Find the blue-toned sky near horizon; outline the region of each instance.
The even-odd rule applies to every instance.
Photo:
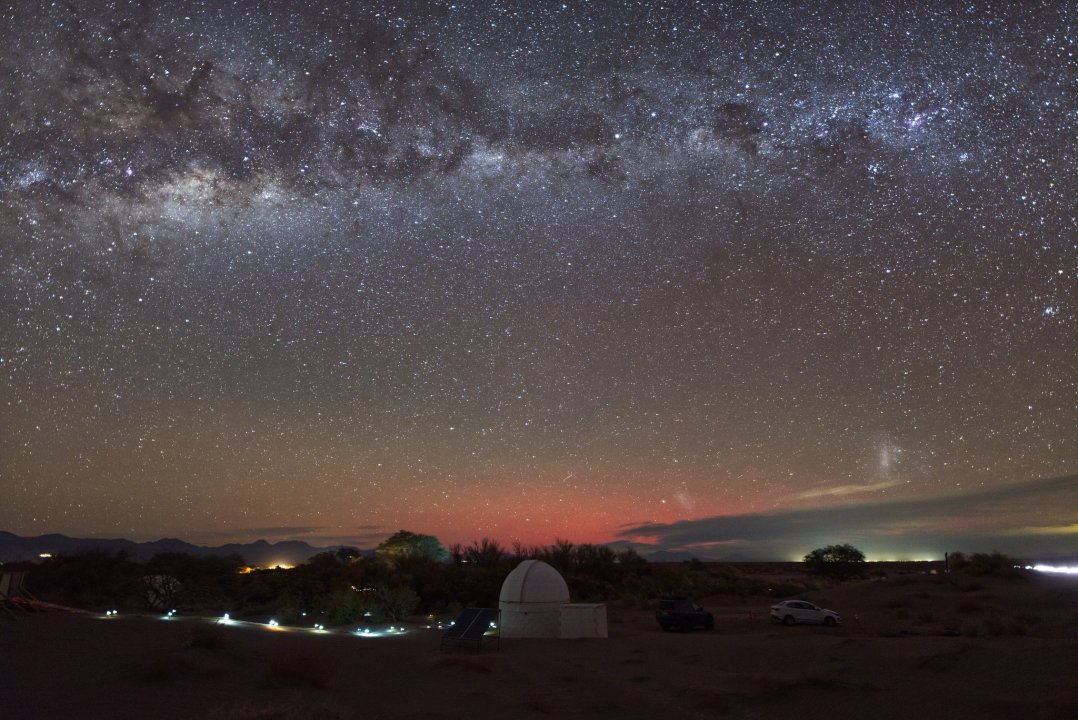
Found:
[[[1078,554],[1078,6],[1070,2],[270,2],[75,2],[50,5],[16,0],[0,9],[0,528],[17,533],[185,539],[206,544],[260,537],[370,546],[402,527],[445,540],[625,542],[722,558],[790,558],[826,542],[853,542],[874,557],[921,557],[955,549]]]

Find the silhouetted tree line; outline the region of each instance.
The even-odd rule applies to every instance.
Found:
[[[611,602],[626,607],[642,607],[661,596],[707,597],[719,594],[789,596],[810,589],[804,583],[771,581],[744,576],[732,566],[692,562],[651,564],[630,548],[615,550],[603,545],[576,544],[560,539],[547,546],[505,545],[488,538],[444,548],[436,538],[402,530],[380,545],[372,559],[351,548],[318,554],[293,569],[257,570],[243,574],[244,560],[238,556],[195,557],[181,554],[160,554],[143,564],[122,553],[95,551],[49,559],[34,567],[30,576],[31,590],[44,600],[92,610],[120,609],[129,611],[170,610],[206,614],[229,612],[233,618],[276,619],[282,623],[324,622],[332,625],[397,620],[416,614],[454,615],[467,606],[496,607],[504,577],[524,559],[539,559],[555,567],[565,577],[574,602]]]

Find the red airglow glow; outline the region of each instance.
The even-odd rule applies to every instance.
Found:
[[[437,536],[444,544],[467,544],[483,538],[491,538],[503,544],[543,545],[562,538],[575,543],[605,543],[623,540],[646,542],[647,538],[627,538],[618,534],[621,528],[650,522],[669,523],[712,516],[736,514],[756,510],[748,503],[733,505],[725,499],[692,490],[647,498],[614,495],[615,481],[603,483],[593,482],[594,488],[576,487],[561,493],[545,490],[528,493],[513,487],[459,493],[445,503],[417,511],[413,509],[402,527]]]

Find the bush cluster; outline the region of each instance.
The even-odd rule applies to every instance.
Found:
[[[1012,578],[1023,577],[1023,571],[1016,560],[997,551],[990,553],[971,553],[953,552],[947,554],[947,564],[949,572],[973,576],[984,576],[988,575]]]
[[[233,618],[273,618],[284,624],[321,622],[328,625],[345,625],[363,622],[395,622],[416,614],[454,615],[467,606],[496,607],[504,577],[520,562],[531,557],[549,563],[563,575],[576,602],[612,602],[625,607],[643,607],[659,596],[706,597],[719,594],[742,596],[791,596],[813,588],[794,581],[777,582],[742,576],[734,567],[699,562],[651,564],[631,549],[616,551],[608,547],[559,540],[550,546],[503,546],[490,538],[440,551],[427,536],[401,533],[393,538],[422,544],[423,552],[393,551],[366,557],[350,548],[319,554],[293,569],[260,570],[242,574],[243,558],[160,555],[142,564],[121,553],[94,552],[48,559],[31,573],[32,590],[44,599],[85,609],[168,610],[206,614],[229,612]]]

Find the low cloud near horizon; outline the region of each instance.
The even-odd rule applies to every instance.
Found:
[[[985,552],[995,550],[1021,556],[1078,555],[1078,476],[1067,476],[936,498],[827,506],[776,512],[702,518],[668,523],[641,523],[622,527],[617,534],[644,552],[664,551],[689,552],[706,558],[759,560],[798,559],[811,549],[829,544],[849,542],[863,550],[870,559],[903,559],[936,558],[949,551]]]

